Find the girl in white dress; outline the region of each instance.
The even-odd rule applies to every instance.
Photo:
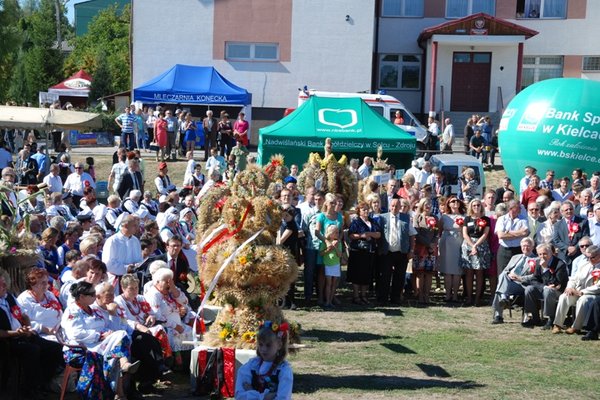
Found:
[[[291,366],[285,359],[287,355],[289,330],[288,324],[284,321],[280,326],[269,321],[265,321],[264,325],[259,330],[257,336],[257,357],[251,359],[239,369],[236,379],[235,400],[287,400],[292,399],[293,373]]]

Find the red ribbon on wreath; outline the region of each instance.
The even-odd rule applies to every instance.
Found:
[[[483,218],[479,218],[476,223],[477,223],[477,226],[482,229],[486,227],[487,225],[487,221]]]
[[[530,269],[530,273],[534,273],[536,265],[536,261],[534,259],[530,259],[528,262],[529,267]]]
[[[211,247],[220,242],[228,239],[240,232],[243,226],[249,212],[251,208],[251,204],[248,204],[243,215],[241,220],[236,227],[232,230],[225,228],[203,247],[202,253],[206,253]]]

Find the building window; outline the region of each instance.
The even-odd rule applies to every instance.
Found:
[[[585,56],[583,57],[582,70],[585,71],[594,71],[596,72],[600,71],[600,56]]]
[[[517,9],[516,14],[517,18],[534,19],[544,18],[557,19],[566,18],[567,4],[567,0],[517,0]]]
[[[387,17],[423,17],[424,13],[424,0],[383,0],[382,11],[382,16]]]
[[[384,54],[386,55],[380,55],[379,80],[379,87],[382,89],[420,89],[421,55]]]
[[[482,12],[494,16],[495,14],[495,0],[447,0],[446,5],[446,18],[461,18],[473,14]]]
[[[563,76],[563,56],[524,56],[523,61],[522,79],[521,90],[534,83],[548,79],[555,78],[559,78]]]
[[[259,43],[237,42],[226,42],[226,49],[225,56],[227,60],[238,61],[279,61],[279,48],[277,43]]]

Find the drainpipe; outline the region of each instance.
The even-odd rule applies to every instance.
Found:
[[[420,115],[425,115],[425,87],[424,83],[426,75],[426,69],[427,57],[426,46],[423,46],[422,42],[417,40],[419,48],[421,48],[422,52],[421,72],[422,80],[421,89],[420,87],[421,95]],[[422,123],[427,121],[422,118]]]
[[[523,55],[523,42],[520,42],[518,45],[517,69],[516,89],[515,93],[517,94],[520,92],[522,83]]]
[[[429,103],[430,101],[429,108],[428,112],[435,112],[435,101],[436,87],[437,79],[436,80],[437,61],[438,41],[433,41],[432,44],[431,75],[430,96]]]
[[[372,62],[371,85],[371,93],[377,93],[378,69],[379,64],[378,59],[379,28],[379,24],[381,5],[381,0],[375,0],[375,5],[374,16],[375,24],[374,28],[375,32],[373,45],[374,49],[372,57]]]

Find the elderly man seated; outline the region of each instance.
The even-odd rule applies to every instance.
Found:
[[[588,262],[581,265],[573,276],[569,279],[566,290],[559,298],[554,325],[552,332],[556,334],[562,332],[564,328],[564,322],[568,311],[571,306],[576,306],[575,317],[574,321],[571,327],[567,328],[564,332],[571,334],[579,332],[583,326],[587,312],[590,308],[592,303],[596,298],[600,298],[600,247],[593,245],[584,250],[588,258]]]
[[[520,242],[522,254],[513,255],[506,267],[499,276],[499,281],[493,301],[492,305],[494,313],[494,318],[491,324],[501,324],[504,322],[502,313],[504,308],[510,308],[510,303],[509,296],[514,295],[524,295],[524,288],[520,283],[523,277],[532,273],[531,263],[535,263],[534,242],[530,237],[525,237]]]
[[[522,286],[526,286],[524,298],[524,314],[525,319],[522,323],[522,327],[532,328],[537,325],[541,325],[539,313],[539,301],[543,299],[543,317],[548,319],[542,329],[551,329],[553,325],[559,296],[564,290],[567,284],[568,278],[567,268],[565,262],[556,256],[553,244],[539,244],[536,249],[539,257],[536,264],[534,273],[521,280]],[[528,314],[532,315],[528,320]]]

